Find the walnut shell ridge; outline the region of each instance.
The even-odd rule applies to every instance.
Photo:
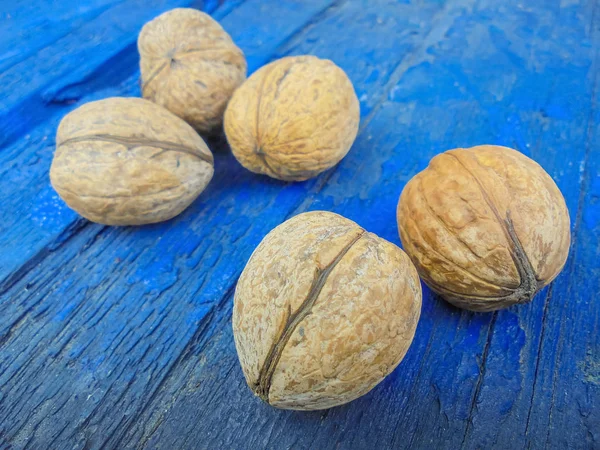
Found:
[[[429,287],[455,306],[475,311],[491,311],[530,301],[538,290],[550,283],[562,269],[567,259],[570,243],[570,218],[563,196],[551,177],[534,161],[517,151],[504,147],[489,145],[482,145],[467,149],[460,148],[448,151],[433,158],[428,167],[410,180],[401,194],[397,211],[398,226],[403,247],[414,263],[420,275]]]
[[[323,409],[346,403],[368,392],[395,368],[403,358],[413,339],[421,308],[421,285],[416,270],[405,253],[396,246],[363,229],[350,220],[329,212],[316,211],[295,216],[271,231],[255,250],[241,275],[235,291],[233,315],[233,329],[236,348],[247,383],[256,395],[273,406],[286,409],[310,410]]]
[[[189,8],[176,8],[161,15],[144,25],[137,40],[140,57],[142,96],[164,107],[190,124],[201,133],[208,133],[221,125],[226,106],[233,92],[246,78],[247,65],[243,52],[235,45],[227,32],[211,17],[197,10]]]
[[[67,114],[60,123],[56,138],[56,151],[51,165],[50,176],[52,185],[63,200],[73,209],[90,221],[111,225],[135,225],[159,222],[172,218],[187,208],[204,189],[213,176],[213,156],[202,139],[187,123],[155,104],[139,98],[110,98],[88,103]]]
[[[347,154],[356,137],[360,119],[360,106],[352,84],[343,70],[330,61],[310,56],[285,57],[264,66],[247,79],[234,94],[225,112],[224,125],[226,135],[234,155],[242,165],[253,172],[288,181],[303,181],[334,166]]]

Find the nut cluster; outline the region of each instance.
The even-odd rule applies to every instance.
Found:
[[[320,211],[298,215],[272,230],[255,250],[239,278],[235,292],[233,323],[235,343],[245,378],[255,394],[277,408],[313,410],[344,404],[370,391],[401,362],[413,339],[421,311],[420,275],[431,288],[455,306],[476,311],[490,311],[528,301],[559,274],[567,258],[570,242],[570,221],[565,201],[551,177],[536,163],[515,150],[485,144],[474,148],[451,150],[433,158],[428,167],[408,182],[399,199],[396,219],[405,251],[336,214]],[[62,118],[56,137],[56,150],[50,171],[52,186],[70,207],[91,221],[112,225],[139,225],[167,220],[183,212],[206,187],[213,176],[213,155],[197,132],[211,133],[223,122],[226,137],[237,160],[250,171],[286,181],[304,181],[334,166],[347,154],[357,135],[361,109],[352,83],[342,69],[330,61],[311,56],[286,57],[263,67],[246,80],[245,56],[219,24],[205,14],[191,9],[174,9],[146,24],[138,37],[143,98],[110,98],[85,104]]]
[[[351,82],[342,70],[330,61],[308,56],[285,58],[267,65],[245,82],[247,66],[243,53],[223,28],[208,15],[190,8],[176,8],[157,17],[142,28],[138,40],[140,60],[142,96],[154,104],[136,99],[111,99],[82,106],[65,117],[57,134],[57,148],[51,170],[52,184],[66,203],[89,220],[110,225],[137,225],[167,220],[182,212],[204,189],[212,177],[212,155],[202,140],[189,126],[202,133],[212,133],[226,119],[225,131],[235,156],[250,170],[285,180],[305,180],[333,166],[345,156],[356,136],[359,119],[359,105]],[[229,101],[238,87],[235,99]]]

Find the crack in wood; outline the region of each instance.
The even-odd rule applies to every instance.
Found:
[[[471,429],[473,424],[473,418],[478,399],[483,385],[483,381],[485,377],[488,358],[491,346],[491,343],[498,315],[499,314],[495,311],[492,316],[487,332],[486,340],[481,359],[481,364],[479,367],[479,373],[474,394],[472,398],[468,417],[466,422],[466,426],[461,445],[461,448],[464,448]]]
[[[214,160],[212,156],[204,153],[199,150],[187,147],[183,145],[166,141],[161,141],[143,138],[133,137],[127,137],[113,136],[106,134],[93,135],[71,138],[61,142],[58,147],[68,144],[73,143],[89,141],[95,141],[115,143],[123,145],[129,150],[143,146],[159,148],[163,150],[150,157],[155,158],[169,151],[173,151],[188,154],[214,166]]]
[[[548,310],[553,291],[553,284],[551,284],[546,294],[542,316],[540,330],[540,336],[538,341],[536,358],[535,359],[535,368],[533,380],[533,385],[531,391],[531,399],[527,415],[525,430],[525,437],[528,438],[531,424],[531,420],[534,404],[534,398],[537,391],[538,375],[541,364],[542,350],[544,342],[546,330],[546,322],[548,315]]]
[[[291,307],[288,303],[288,315],[284,329],[278,339],[274,341],[262,367],[260,371],[257,382],[253,388],[254,393],[268,403],[269,392],[273,375],[286,345],[299,323],[303,321],[311,312],[330,274],[337,265],[359,239],[365,234],[365,230],[361,229],[360,233],[349,242],[325,268],[316,267],[315,276],[305,299],[295,313],[291,313]]]

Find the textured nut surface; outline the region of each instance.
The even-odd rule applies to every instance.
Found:
[[[53,187],[68,205],[83,216],[92,221],[111,225],[130,225],[152,223],[170,219],[184,210],[205,188],[213,175],[213,157],[201,137],[186,123],[166,110],[148,101],[137,98],[111,98],[85,104],[64,117],[59,126],[56,139],[56,150],[50,172],[50,176]]]
[[[207,15],[197,10],[186,8],[177,8],[163,14],[148,23],[143,27],[138,39],[143,97],[159,104],[186,121],[200,132],[209,132],[222,123],[223,115],[227,104],[233,92],[246,78],[247,65],[243,53],[233,42],[230,37],[217,22]]]
[[[561,270],[567,259],[570,242],[570,219],[563,196],[550,176],[535,162],[517,151],[504,147],[483,145],[467,149],[454,149],[434,157],[427,168],[410,180],[402,192],[397,211],[398,226],[403,246],[415,264],[422,278],[431,288],[456,306],[477,311],[490,311],[530,301],[538,290],[552,281]]]
[[[233,316],[233,328],[237,352],[248,384],[255,393],[270,404],[279,408],[309,410],[328,408],[348,402],[368,392],[396,367],[404,356],[413,338],[421,310],[421,288],[416,270],[405,253],[394,245],[362,229],[355,223],[336,214],[318,211],[298,215],[272,230],[255,250],[243,272],[236,287]]]
[[[351,82],[343,71],[331,61],[319,59],[313,56],[299,56],[280,59],[263,67],[251,76],[234,94],[225,113],[224,125],[227,138],[235,156],[243,166],[256,173],[265,174],[278,179],[292,181],[306,180],[335,165],[347,154],[357,134],[360,117],[359,103]]]

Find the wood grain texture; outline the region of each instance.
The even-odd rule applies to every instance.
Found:
[[[2,2],[0,8],[0,20],[2,24],[0,28],[0,73],[61,38],[67,35],[120,2],[122,0],[92,0],[76,5],[56,0],[18,0]]]
[[[46,176],[53,147],[49,142],[60,117],[72,107],[61,102],[35,109],[35,119],[15,118],[14,129],[3,117],[0,127],[13,130],[0,154],[2,205],[6,223],[0,231],[2,288],[0,306],[0,443],[17,448],[141,447],[154,448],[599,448],[600,383],[598,335],[600,306],[593,296],[599,291],[600,171],[598,88],[599,15],[594,1],[534,2],[480,0],[418,1],[391,4],[383,1],[261,2],[249,0],[229,11],[221,23],[247,55],[251,72],[275,56],[309,53],[333,60],[349,74],[361,102],[362,125],[355,145],[339,166],[314,180],[288,185],[243,171],[219,139],[214,141],[216,176],[206,192],[181,217],[165,224],[125,230],[85,224],[58,202],[49,189]],[[333,210],[389,241],[399,244],[394,215],[399,193],[407,180],[440,151],[485,142],[514,147],[538,161],[553,177],[564,194],[573,222],[573,249],[562,274],[530,304],[491,314],[465,313],[446,305],[424,288],[423,309],[415,340],[401,365],[369,394],[345,406],[318,413],[281,412],[262,404],[249,393],[235,354],[230,322],[233,286],[251,251],[270,229],[295,213],[310,209]],[[79,80],[64,91],[75,100],[136,93],[136,53],[106,51],[89,59],[92,66],[71,71]],[[275,18],[268,24],[263,19],[267,12]],[[26,92],[42,91],[25,83]]]

